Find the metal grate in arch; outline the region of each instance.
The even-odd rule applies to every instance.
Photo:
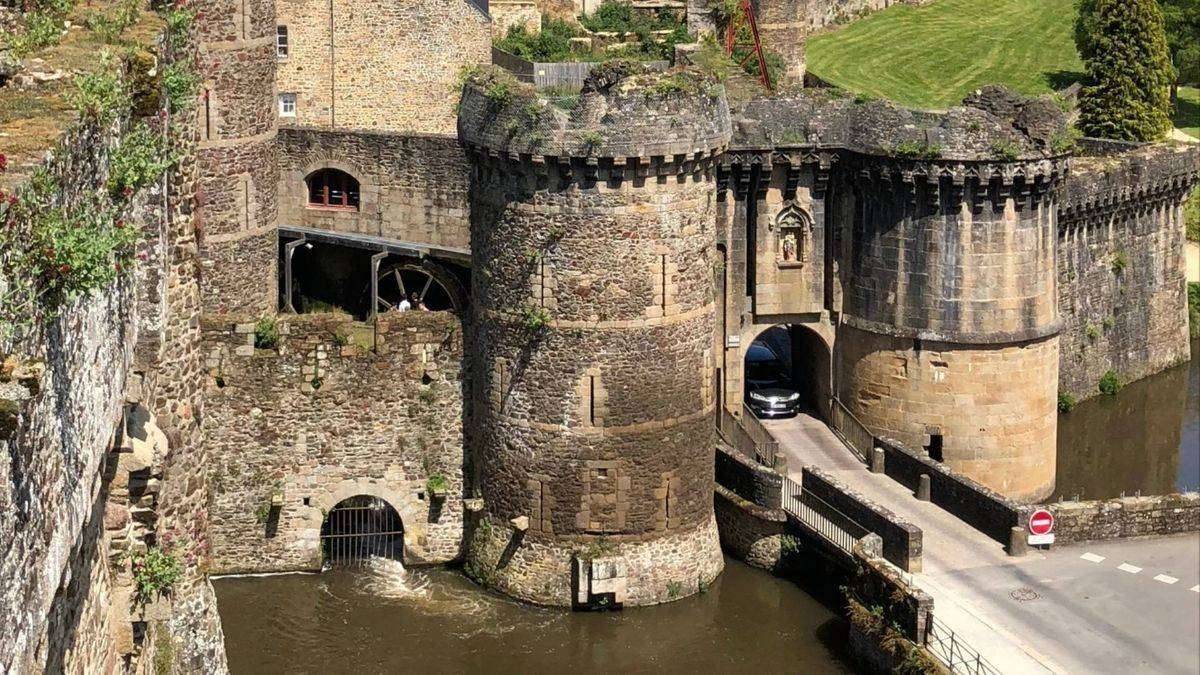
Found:
[[[324,563],[328,566],[343,566],[359,564],[374,556],[402,561],[403,547],[403,524],[399,515],[394,508],[383,499],[366,495],[358,495],[339,502],[328,513],[322,525],[320,537]]]

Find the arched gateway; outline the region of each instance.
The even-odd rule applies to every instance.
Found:
[[[402,561],[404,540],[403,523],[397,511],[386,501],[378,497],[367,495],[357,495],[338,502],[325,517],[321,527],[320,539],[323,559],[326,564],[336,566],[359,563],[371,557],[380,557]]]

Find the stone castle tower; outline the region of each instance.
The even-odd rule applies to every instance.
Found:
[[[552,605],[653,604],[689,594],[709,583],[723,568],[711,498],[714,448],[712,365],[715,303],[711,253],[715,245],[715,159],[730,141],[730,118],[722,89],[688,75],[634,74],[602,71],[592,75],[575,107],[565,112],[527,90],[503,99],[493,93],[511,86],[501,74],[488,72],[467,85],[461,108],[459,136],[473,159],[471,222],[475,337],[473,439],[477,490],[485,509],[468,553],[469,572],[521,599]]]
[[[276,137],[278,124],[276,105],[275,4],[273,0],[242,0],[238,3],[198,0],[192,5],[197,12],[196,31],[199,54],[197,71],[204,77],[198,110],[200,186],[197,197],[203,303],[205,315],[233,312],[273,313],[277,303],[277,197],[279,178]]]
[[[1055,485],[1059,323],[1055,259],[1057,208],[1053,195],[1064,170],[1061,161],[1051,159],[965,164],[859,158],[853,172],[858,209],[846,262],[849,271],[837,347],[838,395],[875,434],[894,439],[911,448],[925,448],[930,456],[1014,499],[1035,500],[1049,495]]]

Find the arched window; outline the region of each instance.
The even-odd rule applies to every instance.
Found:
[[[308,189],[308,206],[317,208],[358,209],[360,198],[360,189],[359,182],[351,175],[338,169],[326,168],[310,174],[306,181]]]

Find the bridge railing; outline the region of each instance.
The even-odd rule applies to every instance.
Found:
[[[866,463],[874,447],[875,439],[873,435],[836,396],[832,401],[831,410],[831,428],[840,439],[860,460]]]
[[[926,630],[926,648],[953,673],[971,675],[1000,675],[1000,671],[985,659],[961,638],[930,614]]]
[[[831,505],[815,496],[802,490],[801,484],[785,476],[782,482],[783,497],[782,504],[784,510],[794,516],[823,539],[852,556],[854,547],[860,539],[871,533],[870,531]]]
[[[722,405],[718,414],[718,430],[727,443],[743,455],[765,466],[775,468],[779,454],[777,442],[747,407],[743,406],[743,416],[739,419]]]

